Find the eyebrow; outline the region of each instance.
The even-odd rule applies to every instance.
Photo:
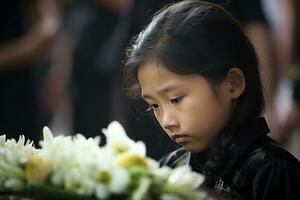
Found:
[[[156,92],[162,95],[163,94],[165,94],[171,91],[179,88],[183,86],[179,85],[170,85],[168,86],[168,85],[166,86],[161,88]],[[144,99],[152,99],[152,97],[150,95],[146,94],[143,92],[142,91],[141,97]]]

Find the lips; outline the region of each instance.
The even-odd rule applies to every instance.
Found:
[[[174,134],[173,133],[172,138],[177,144],[181,144],[189,142],[191,139],[191,137],[187,135]]]

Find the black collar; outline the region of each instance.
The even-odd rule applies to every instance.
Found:
[[[261,117],[256,120],[252,123],[250,123],[245,126],[241,129],[240,129],[238,133],[234,139],[235,140],[234,144],[230,146],[228,150],[228,154],[230,158],[228,164],[227,163],[225,167],[224,165],[224,170],[220,175],[220,176],[225,178],[231,176],[231,172],[239,168],[241,164],[242,164],[252,151],[254,145],[259,139],[263,137],[270,132],[270,130],[265,119],[266,118]]]
[[[251,151],[253,144],[263,136],[270,132],[269,128],[264,117],[255,120],[245,125],[239,130],[238,130],[233,139],[232,145],[228,147],[226,154],[228,161],[226,160],[223,165],[223,169],[218,176],[226,178],[231,176],[231,172],[239,167],[243,162],[247,156],[249,151]],[[204,167],[206,163],[210,153],[210,149],[209,149],[202,152],[194,154],[195,153],[191,153],[190,164],[194,171],[202,173],[212,173],[206,171]],[[213,173],[213,174],[218,175],[214,173]]]

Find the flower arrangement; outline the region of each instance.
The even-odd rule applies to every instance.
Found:
[[[68,194],[74,194],[78,197],[104,200],[118,199],[139,200],[150,200],[154,199],[167,200],[179,200],[183,199],[196,200],[200,200],[205,198],[205,194],[198,189],[204,179],[202,175],[192,172],[188,166],[180,166],[174,169],[165,166],[160,168],[157,162],[146,156],[146,148],[143,142],[131,140],[126,134],[122,126],[117,122],[112,122],[107,129],[102,130],[106,138],[106,145],[99,147],[101,137],[87,138],[80,134],[73,136],[60,136],[54,137],[49,128],[45,127],[43,131],[43,139],[40,143],[41,148],[38,149],[34,147],[32,142],[26,141],[24,136],[20,136],[19,140],[11,139],[6,140],[5,135],[0,136],[0,192],[19,192],[30,191],[30,195],[40,191],[44,195],[47,188],[51,191],[61,191],[60,195]]]

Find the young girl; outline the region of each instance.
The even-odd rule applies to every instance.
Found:
[[[194,0],[195,1],[184,1],[171,5],[159,12],[145,29],[137,38],[128,52],[128,58],[124,73],[127,92],[130,97],[137,100],[141,99],[149,105],[149,111],[153,113],[156,119],[169,137],[183,147],[168,154],[161,161],[161,165],[168,165],[172,167],[181,164],[189,164],[194,171],[205,174],[206,178],[206,187],[211,188],[220,193],[224,193],[235,199],[299,199],[300,171],[300,162],[266,135],[269,131],[267,124],[260,116],[264,106],[262,87],[259,75],[258,63],[253,46],[235,19],[223,9],[212,4]]]

